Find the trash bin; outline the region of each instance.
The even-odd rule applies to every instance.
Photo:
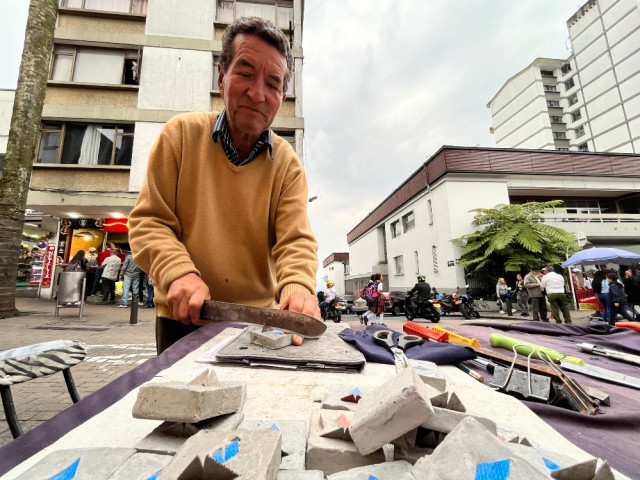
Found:
[[[85,272],[62,272],[59,276],[59,280],[57,292],[55,312],[55,317],[58,317],[58,312],[60,308],[79,308],[79,318],[82,318],[83,312],[86,283],[86,276]]]

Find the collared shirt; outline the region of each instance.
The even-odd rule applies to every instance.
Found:
[[[226,155],[232,164],[236,166],[242,166],[248,164],[256,158],[263,151],[268,148],[270,156],[272,154],[273,142],[271,131],[270,129],[263,131],[251,150],[249,155],[245,160],[241,160],[231,138],[230,132],[226,115],[226,111],[224,108],[218,116],[212,136],[213,141],[216,143],[220,142],[223,149]]]
[[[565,285],[564,276],[560,275],[555,272],[548,272],[542,279],[541,284],[541,288],[546,291],[547,295],[557,293],[565,293]]]

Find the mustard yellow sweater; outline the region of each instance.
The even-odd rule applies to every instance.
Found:
[[[211,137],[218,113],[186,113],[175,117],[165,125],[150,154],[147,173],[135,207],[130,215],[130,243],[136,263],[153,277],[158,315],[171,318],[166,299],[168,288],[173,281],[190,272],[198,273],[209,287],[213,299],[271,308],[275,301],[284,301],[294,290],[315,293],[317,261],[317,244],[307,219],[308,189],[303,166],[287,141],[273,134],[273,157],[266,150],[247,166],[235,167],[226,157],[220,144],[215,144]]]

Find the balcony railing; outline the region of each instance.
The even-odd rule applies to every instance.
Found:
[[[640,214],[591,214],[559,212],[554,212],[552,213],[544,213],[542,221],[546,223],[591,223],[610,224],[615,223],[619,224],[628,223],[640,223]]]

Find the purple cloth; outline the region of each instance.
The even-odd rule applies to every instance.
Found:
[[[383,330],[391,330],[393,333],[394,344],[397,345],[397,338],[404,333],[392,330],[385,326],[379,325],[370,325],[366,329],[355,331],[350,328],[343,330],[339,335],[343,340],[354,345],[365,357],[368,362],[388,364],[394,364],[394,357],[392,353],[384,347],[374,342],[373,336],[376,331]],[[409,348],[404,354],[410,359],[431,361],[437,364],[448,364],[457,363],[464,360],[468,360],[476,358],[476,354],[471,350],[461,346],[446,343],[432,342],[425,341],[423,344]]]
[[[555,406],[530,402],[523,403],[569,440],[592,455],[607,460],[612,467],[632,478],[639,478],[638,453],[640,446],[640,390],[613,384],[572,372],[564,371],[582,385],[588,385],[610,394],[611,406],[601,406],[602,415],[589,416]],[[598,355],[582,352],[574,345],[578,343],[589,343],[606,348],[633,353],[640,352],[640,332],[622,328],[612,328],[609,335],[591,333],[594,328],[534,322],[490,323],[473,322],[450,327],[452,331],[467,337],[478,339],[485,348],[504,354],[507,350],[490,347],[489,335],[509,330],[506,335],[553,349],[582,359],[588,364],[640,378],[640,367]]]

